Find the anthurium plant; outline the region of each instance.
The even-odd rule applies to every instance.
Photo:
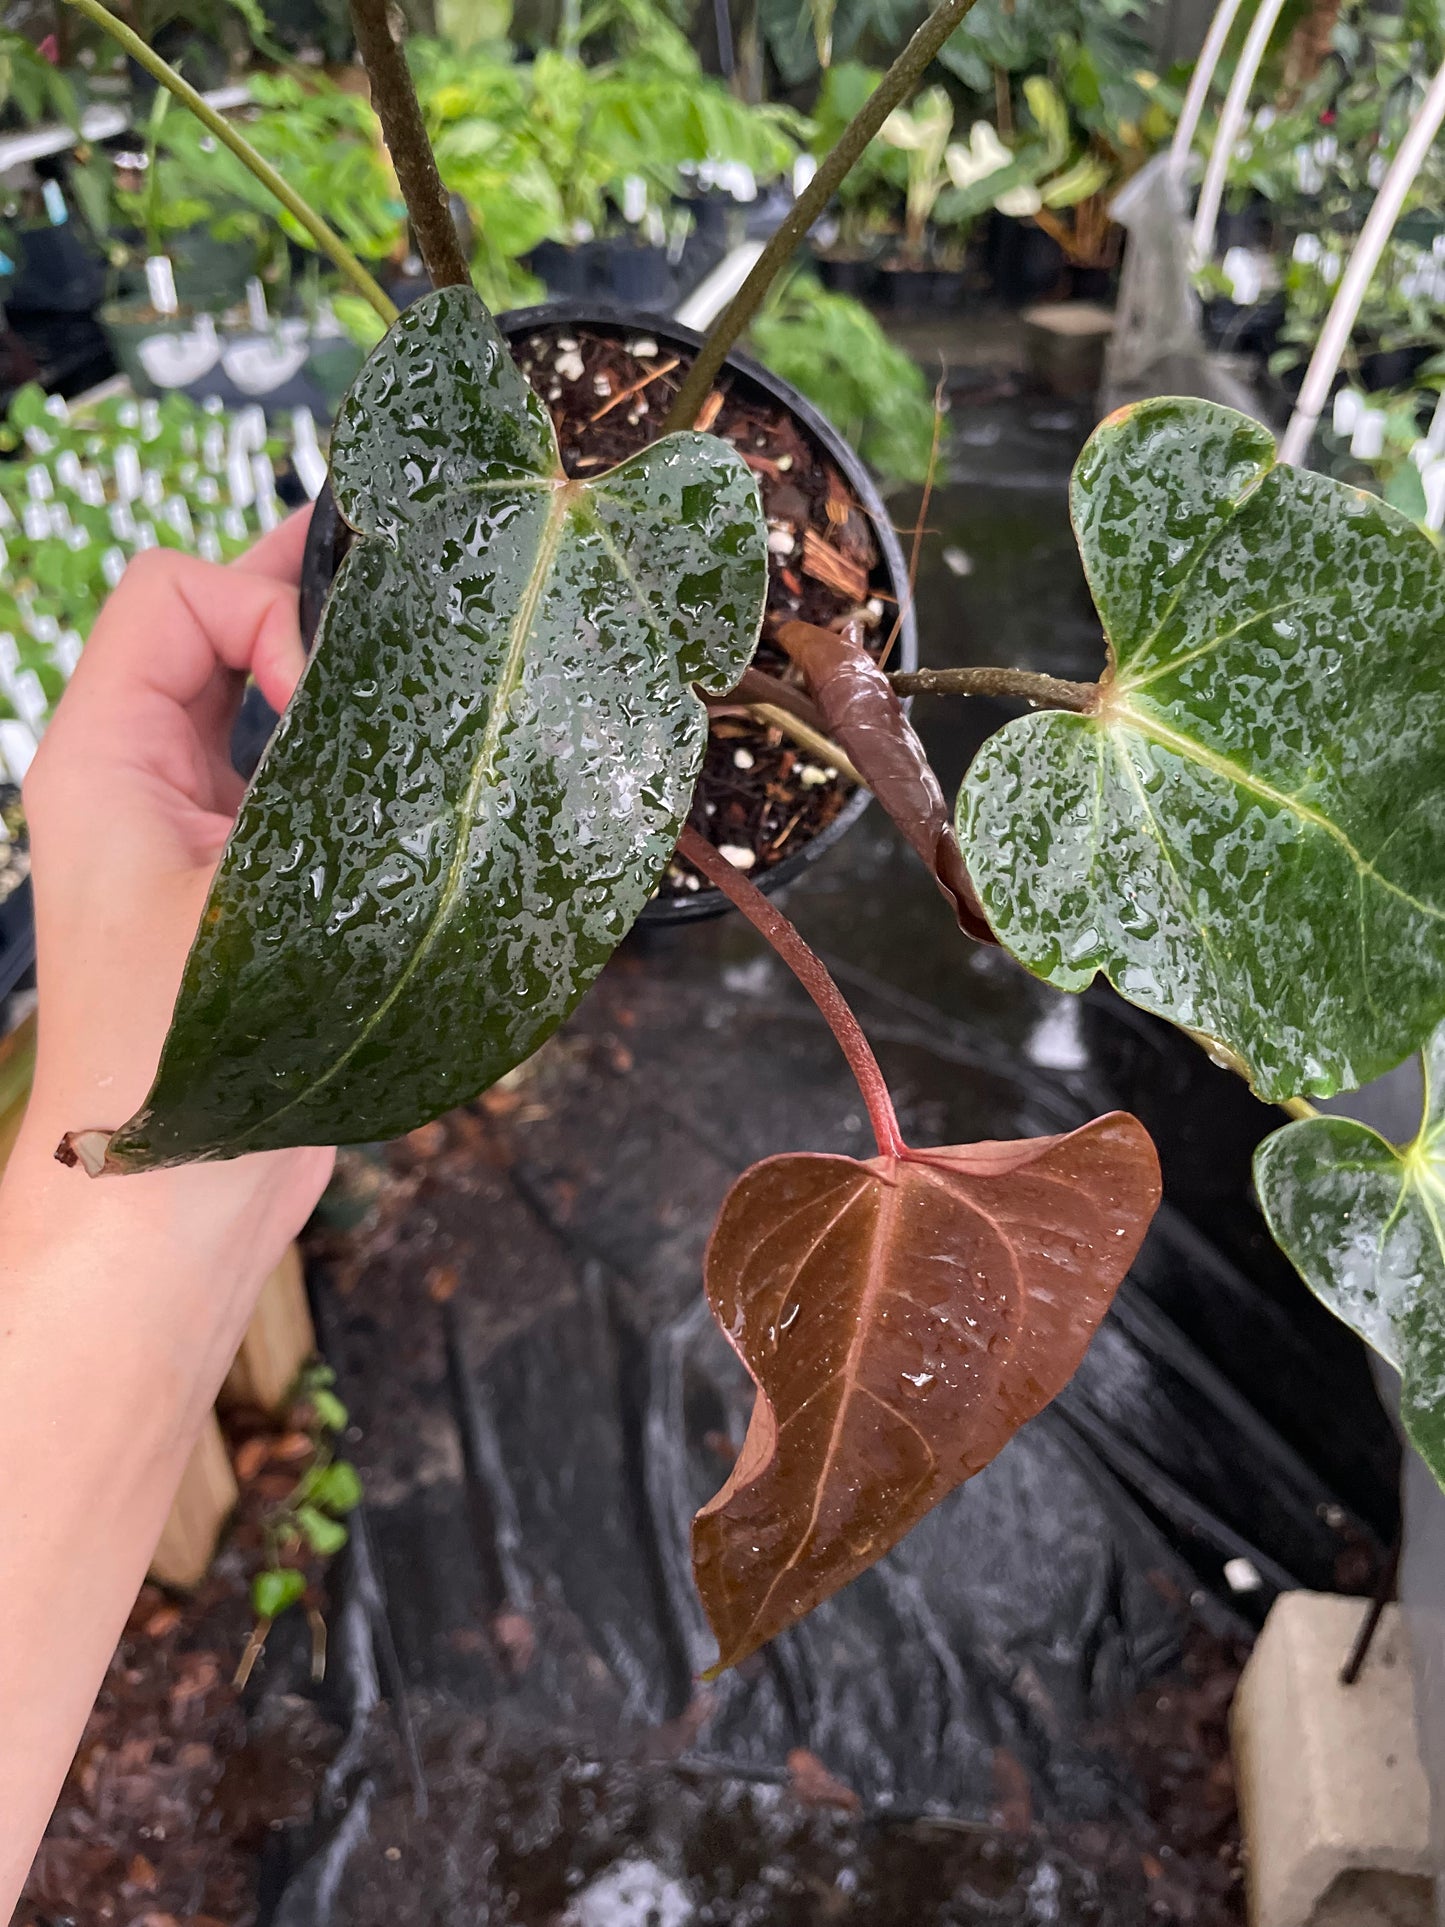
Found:
[[[434,290],[390,324],[342,411],[332,451],[332,488],[356,539],[335,581],[310,667],[244,802],[194,945],[153,1089],[134,1118],[78,1119],[58,1155],[108,1175],[292,1144],[372,1139],[412,1128],[506,1074],[563,1021],[631,926],[676,848],[733,900],[803,981],[854,1070],[878,1143],[872,1159],[780,1152],[741,1176],[723,1206],[706,1259],[706,1294],[757,1388],[751,1424],[727,1483],[695,1521],[695,1568],[724,1665],[736,1663],[886,1551],[938,1499],[985,1464],[1071,1376],[1140,1244],[1159,1199],[1159,1164],[1139,1122],[1112,1114],[1062,1138],[940,1146],[905,1144],[880,1070],[840,992],[781,912],[683,822],[706,737],[705,697],[755,679],[768,541],[753,474],[731,446],[694,427],[726,353],[792,249],[969,6],[944,0],[851,123],[691,367],[656,441],[612,471],[567,479],[547,410],[518,372],[424,189],[432,156],[358,0],[358,32]],[[1218,405],[1166,398],[1109,418],[1088,442],[1073,481],[1072,517],[1108,651],[1092,685],[996,668],[889,675],[849,632],[785,622],[777,638],[808,682],[788,691],[892,813],[967,941],[995,941],[1046,980],[1075,993],[1102,973],[1125,997],[1193,1032],[1295,1117],[1261,1152],[1260,1186],[1274,1229],[1318,1293],[1403,1366],[1413,1436],[1445,1476],[1445,1275],[1439,1043],[1445,995],[1445,566],[1428,536],[1394,509],[1329,479],[1278,466],[1266,431]],[[1022,696],[1033,708],[986,741],[951,807],[899,701],[917,688]],[[1420,1138],[1402,1149],[1312,1109],[1308,1098],[1349,1089],[1429,1044],[1430,1092]]]

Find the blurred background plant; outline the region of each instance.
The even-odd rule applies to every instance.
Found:
[[[234,415],[172,395],[158,401],[119,396],[73,411],[60,399],[30,385],[13,396],[0,438],[0,517],[0,757],[17,777],[75,664],[101,604],[132,555],[162,545],[223,562],[240,553],[285,513],[276,472],[292,503],[305,497],[292,463],[314,461],[316,427],[306,418],[269,428],[259,407]]]
[[[1371,0],[1317,0],[1309,6],[1286,9],[1256,86],[1246,132],[1232,152],[1213,258],[1199,267],[1197,283],[1217,340],[1256,353],[1288,390],[1300,375],[1376,191],[1445,52],[1445,18],[1433,0],[1402,0],[1398,7]],[[1409,192],[1402,217],[1365,299],[1345,357],[1345,375],[1383,388],[1396,389],[1445,344],[1445,251],[1436,245],[1445,217],[1445,156],[1436,142]],[[1195,143],[1201,156],[1212,146],[1216,128],[1206,114]]]
[[[920,365],[889,339],[876,319],[860,302],[825,290],[811,274],[797,273],[782,286],[753,323],[749,344],[760,360],[818,406],[884,482],[922,482],[928,474],[934,438],[935,405]]]

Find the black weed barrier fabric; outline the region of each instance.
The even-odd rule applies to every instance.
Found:
[[[343,1735],[311,1828],[272,1842],[262,1912],[274,1927],[824,1923],[1225,1921],[1243,1919],[1222,1717],[1240,1656],[1278,1587],[1368,1590],[1395,1529],[1396,1448],[1357,1345],[1315,1305],[1269,1243],[1248,1192],[1249,1152],[1277,1119],[1187,1041],[1103,991],[1072,1001],[960,938],[929,882],[875,809],[787,905],[852,995],[916,1144],[1061,1131],[1115,1106],[1137,1111],[1160,1146],[1167,1202],[1116,1305],[1067,1392],[879,1565],[737,1672],[701,1686],[712,1649],[688,1575],[688,1520],[723,1480],[751,1408],[751,1387],[700,1299],[705,1234],[730,1181],[751,1161],[779,1150],[869,1151],[862,1106],[830,1038],[791,979],[736,918],[630,941],[567,1030],[500,1093],[349,1170],[374,1207],[363,1225],[319,1239],[312,1282],[323,1343],[353,1417],[367,1500],[334,1579],[327,1707]],[[1097,673],[1102,653],[1068,535],[1062,486],[1081,423],[1017,401],[958,408],[955,479],[934,497],[919,608],[927,662],[1017,661],[1068,676]],[[934,703],[915,713],[947,782],[1005,711]],[[258,1718],[297,1688],[290,1650],[279,1641],[252,1690]]]

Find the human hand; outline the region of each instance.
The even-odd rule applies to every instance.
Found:
[[[248,671],[276,709],[284,708],[303,666],[295,593],[307,517],[297,516],[227,568],[157,550],[135,560],[102,612],[25,784],[38,931],[39,1053],[31,1101],[0,1185],[0,1676],[0,1922],[14,1901],[191,1450],[250,1319],[261,1286],[311,1211],[331,1169],[331,1150],[293,1150],[95,1181],[53,1156],[67,1130],[119,1124],[141,1104],[153,1077],[192,937],[244,787],[229,768],[228,739]]]
[[[228,568],[158,549],[136,559],[105,606],[25,783],[37,921],[40,1033],[34,1090],[16,1158],[48,1162],[66,1131],[118,1125],[141,1105],[156,1069],[187,953],[244,786],[229,766],[228,739],[248,672],[275,709],[283,709],[304,666],[295,590],[308,517],[295,515]],[[301,1150],[250,1156],[225,1163],[95,1181],[52,1164],[43,1189],[65,1197],[65,1214],[102,1211],[149,1236],[161,1233],[178,1258],[200,1262],[212,1284],[207,1294],[230,1339],[244,1323],[255,1290],[309,1214],[332,1167],[329,1150]]]

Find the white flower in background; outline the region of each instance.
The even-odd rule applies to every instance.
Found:
[[[1022,219],[1037,214],[1043,205],[1043,197],[1036,187],[1029,185],[1021,185],[999,194],[994,204],[998,212],[1009,217]]]
[[[949,178],[956,189],[968,189],[1013,165],[1015,158],[989,122],[977,121],[972,126],[968,143],[955,143],[949,146],[944,157]],[[993,203],[1000,213],[1016,218],[1024,218],[1037,213],[1043,204],[1039,190],[1030,183],[1006,189]]]
[[[1333,411],[1333,428],[1336,435],[1343,437],[1352,434],[1361,412],[1366,405],[1364,397],[1356,390],[1346,387],[1340,389],[1334,398]]]
[[[1295,149],[1296,180],[1299,191],[1305,195],[1317,194],[1322,190],[1325,180],[1325,174],[1314,152],[1306,145]]]
[[[896,108],[881,126],[880,135],[888,144],[907,152],[925,152],[931,149],[942,150],[953,124],[953,108],[946,91],[938,86],[928,89],[918,97],[912,109]]]
[[[1379,459],[1383,452],[1386,426],[1386,415],[1382,410],[1363,408],[1359,413],[1351,436],[1350,453],[1357,459],[1368,461]]]
[[[1263,286],[1263,274],[1259,258],[1249,249],[1236,246],[1228,249],[1221,264],[1223,276],[1229,284],[1233,301],[1240,306],[1252,306],[1259,300]]]
[[[969,187],[1011,164],[1013,158],[990,123],[981,120],[974,123],[967,143],[954,143],[947,149],[945,160],[949,177],[954,187],[961,189]]]

